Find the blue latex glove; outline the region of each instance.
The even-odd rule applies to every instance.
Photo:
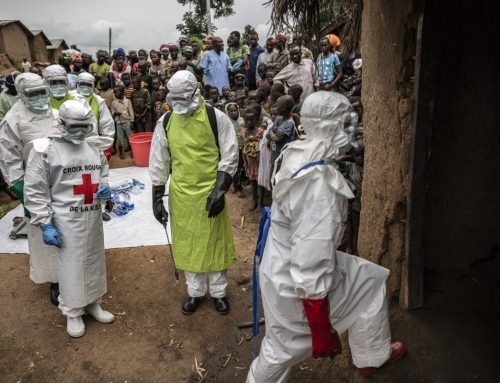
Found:
[[[51,222],[44,224],[40,225],[42,232],[43,236],[43,240],[46,245],[59,247],[59,249],[62,245],[62,241],[58,232]]]
[[[111,199],[111,190],[109,184],[103,184],[99,186],[97,192],[97,198],[103,200],[107,200]]]

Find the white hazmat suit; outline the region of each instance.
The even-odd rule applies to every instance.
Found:
[[[85,332],[81,316],[87,311],[98,320],[107,323],[114,319],[111,313],[104,312],[99,305],[100,299],[106,292],[106,270],[100,192],[101,186],[107,190],[108,164],[103,153],[97,145],[90,144],[85,138],[85,134],[91,131],[90,116],[91,112],[76,100],[64,102],[60,109],[61,124],[59,133],[35,141],[26,167],[25,188],[27,206],[31,213],[31,223],[44,229],[44,225],[50,224],[55,230],[62,243],[57,250],[59,286],[60,290],[59,307],[68,320],[68,333],[72,336],[81,336]],[[87,129],[82,136],[77,136],[82,128]],[[71,319],[78,320],[75,326],[71,327]]]
[[[349,342],[354,362],[357,367],[379,367],[387,361],[391,353],[391,339],[385,289],[385,281],[390,271],[361,258],[336,251],[341,240],[347,215],[347,200],[354,197],[346,181],[338,170],[333,159],[349,146],[350,138],[356,118],[347,99],[338,93],[320,91],[306,97],[301,110],[301,121],[307,133],[307,140],[293,142],[283,151],[281,167],[275,172],[270,227],[263,256],[259,268],[262,301],[265,315],[266,331],[259,356],[253,361],[246,382],[271,383],[286,382],[292,366],[314,355],[314,338],[310,316],[305,302],[322,302],[326,305],[325,320],[329,330],[333,328],[339,335],[349,329]]]
[[[87,141],[97,145],[103,150],[108,148],[113,144],[114,130],[114,122],[111,128],[110,121],[110,116],[103,114],[104,118],[100,127],[98,117],[96,117],[95,112],[99,113],[100,107],[97,103],[97,108],[92,109],[87,98],[76,91],[69,92],[68,87],[68,80],[66,70],[60,65],[54,64],[47,67],[42,71],[43,77],[49,89],[51,95],[50,100],[51,106],[55,109],[59,109],[63,103],[69,100],[76,100],[88,109],[92,111],[90,118],[93,129],[92,130],[93,134],[87,135]],[[108,114],[110,114],[108,109]]]
[[[18,187],[22,195],[25,173],[25,165],[34,140],[44,137],[57,131],[58,117],[58,112],[50,107],[48,99],[48,90],[42,78],[34,73],[24,73],[17,76],[15,83],[20,98],[7,113],[0,124],[0,169],[7,182],[14,190]],[[57,260],[54,249],[43,243],[39,228],[29,224],[28,229],[28,239],[30,258],[30,279],[36,283],[57,282]],[[21,201],[26,205],[21,195]]]
[[[78,75],[77,90],[75,97],[78,101],[81,98],[85,99],[88,103],[96,120],[97,126],[94,132],[102,137],[106,137],[110,140],[108,146],[112,145],[115,133],[115,127],[112,115],[103,98],[94,93],[94,89],[95,77],[89,73],[83,72]]]

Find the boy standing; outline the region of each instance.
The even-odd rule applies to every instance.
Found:
[[[140,76],[133,77],[132,83],[134,90],[131,95],[131,100],[134,111],[135,119],[135,132],[142,132],[149,131],[150,126],[148,126],[150,105],[151,104],[150,95],[148,89],[142,87],[142,82]]]
[[[278,116],[272,129],[270,129],[265,138],[270,141],[271,151],[271,173],[272,175],[275,165],[275,161],[280,155],[285,145],[294,140],[295,124],[292,115],[292,110],[295,104],[295,103],[292,97],[288,95],[285,95],[278,98],[277,103],[277,110]]]
[[[119,86],[114,89],[114,95],[115,97],[112,103],[111,112],[115,120],[116,124],[117,139],[120,158],[123,159],[125,158],[123,149],[124,145],[131,133],[131,124],[134,120],[134,111],[130,100],[124,97],[123,91],[123,87]]]

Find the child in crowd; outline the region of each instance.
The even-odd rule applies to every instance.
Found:
[[[242,94],[239,94],[237,97],[237,101],[236,101],[240,110],[240,114],[243,118],[243,114],[247,103],[247,99],[246,95]]]
[[[295,113],[300,116],[301,105],[302,105],[300,98],[303,91],[302,87],[298,84],[293,84],[295,85],[291,85],[288,89],[288,95],[290,95],[293,99],[295,103],[291,113]]]
[[[130,73],[125,73],[121,75],[121,80],[123,84],[124,90],[123,89],[124,96],[125,98],[130,99],[131,97],[131,95],[134,90],[134,89],[131,85],[131,78]]]
[[[271,190],[271,186],[269,182],[271,178],[271,174],[269,174],[271,167],[270,163],[271,159],[271,151],[270,146],[266,137],[268,131],[272,129],[274,122],[270,114],[268,118],[263,116],[264,110],[262,107],[262,117],[260,126],[264,131],[259,147],[260,148],[259,157],[259,175],[257,178],[257,182],[259,186],[259,201],[262,207],[264,204],[264,197],[266,190]]]
[[[263,85],[269,85],[269,81],[267,79],[267,65],[264,63],[260,63],[257,69],[260,78],[257,82],[257,88],[261,87]]]
[[[124,151],[124,147],[127,142],[128,138],[131,134],[131,124],[134,120],[134,111],[130,100],[124,97],[124,89],[122,86],[114,87],[114,99],[111,106],[111,112],[114,118],[116,125],[117,140],[120,158],[125,159]]]
[[[241,183],[242,179],[242,174],[244,170],[244,161],[242,152],[243,142],[243,131],[245,128],[245,124],[244,120],[240,115],[239,109],[237,104],[233,102],[228,102],[225,106],[225,113],[230,119],[233,125],[238,142],[239,152],[239,158],[238,167],[236,173],[233,178],[233,191],[240,199],[245,197]]]
[[[346,225],[346,235],[347,239],[344,246],[347,253],[357,255],[357,243],[359,227],[361,205],[362,187],[364,168],[363,170],[364,156],[364,145],[362,140],[358,140],[358,147],[351,150],[349,154],[340,158],[339,159],[340,168],[342,173],[348,181],[350,181],[354,187],[355,199],[349,201],[348,215]]]
[[[247,97],[248,93],[248,89],[245,85],[245,75],[242,73],[237,73],[235,76],[235,85],[233,89],[237,94],[238,98],[242,96]]]
[[[225,103],[229,102],[229,94],[231,91],[231,90],[229,86],[225,86],[222,88],[222,92],[221,101],[222,99]]]
[[[298,84],[294,84],[288,88],[288,93],[294,100],[295,105],[292,110],[292,115],[295,124],[297,135],[301,136],[306,133],[304,132],[300,124],[300,112],[302,103],[300,98],[303,91],[302,87]]]
[[[112,102],[114,99],[114,93],[112,89],[110,89],[110,83],[108,78],[106,77],[101,77],[99,84],[100,85],[99,96],[103,98],[105,102],[108,109],[111,109]]]
[[[271,87],[271,93],[281,93],[283,96],[285,93],[285,88],[283,84],[281,83],[274,83]]]
[[[269,85],[271,86],[275,83],[274,82],[273,80],[276,74],[276,72],[268,69],[266,73],[266,79]]]
[[[278,116],[272,129],[269,130],[266,137],[270,141],[271,153],[271,175],[275,167],[275,162],[280,155],[285,145],[294,140],[295,134],[295,124],[291,113],[295,103],[292,97],[288,95],[280,96],[276,103]]]
[[[171,110],[169,104],[165,101],[167,93],[165,89],[160,89],[158,92],[156,101],[153,105],[154,115],[154,125],[156,125],[156,121],[166,112]]]
[[[151,95],[150,96],[151,100],[151,104],[150,108],[153,112],[155,109],[155,105],[157,101],[161,99],[160,84],[160,80],[158,76],[153,76],[152,87]]]
[[[143,88],[141,79],[140,75],[133,78],[132,82],[134,90],[131,95],[132,106],[133,106],[135,117],[135,133],[148,131],[150,130],[148,125],[149,121],[149,114],[151,101],[149,92],[147,88]]]
[[[236,92],[232,91],[231,90],[228,94],[228,102],[232,102],[236,103],[237,101],[237,96]]]
[[[249,211],[254,211],[259,206],[258,195],[258,181],[260,152],[260,141],[263,137],[264,131],[260,126],[258,112],[254,107],[247,107],[244,112],[245,128],[242,133],[243,139],[243,147],[242,152],[243,152],[246,174],[251,183],[252,195],[252,203],[249,208]]]
[[[209,93],[209,99],[208,101],[214,108],[219,100],[219,91],[217,87],[211,87]]]

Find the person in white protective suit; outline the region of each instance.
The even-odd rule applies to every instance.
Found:
[[[83,72],[78,74],[77,87],[77,94],[86,99],[91,109],[97,123],[97,132],[99,136],[109,138],[111,143],[113,142],[115,134],[115,126],[113,118],[109,109],[106,104],[104,99],[96,94],[94,92],[95,77],[89,73]],[[105,152],[106,157],[109,161],[111,154],[111,145]]]
[[[169,216],[163,204],[163,198],[171,164],[172,171],[169,189],[169,208],[171,217],[173,256],[177,268],[184,270],[189,296],[182,306],[182,312],[187,315],[192,314],[203,300],[207,290],[207,277],[209,294],[214,298],[215,309],[220,314],[227,314],[230,310],[229,302],[226,296],[227,278],[227,268],[236,262],[234,244],[228,210],[225,206],[225,195],[231,185],[238,161],[238,145],[233,126],[228,116],[214,108],[205,106],[196,77],[191,72],[183,70],[175,73],[167,84],[170,93],[168,97],[173,107],[173,113],[162,116],[157,123],[154,133],[150,152],[149,171],[153,186],[153,210],[155,217],[165,227]]]
[[[25,165],[31,148],[33,140],[44,137],[57,131],[58,117],[58,112],[50,107],[49,100],[49,91],[42,78],[34,73],[22,73],[16,77],[15,85],[20,98],[7,113],[0,124],[0,169],[11,189],[25,207],[25,216],[29,217],[24,194]],[[50,300],[55,305],[59,304],[57,298],[59,294],[57,270],[57,262],[54,249],[44,244],[39,228],[28,224],[28,236],[30,272],[30,279],[37,284],[50,282]]]
[[[105,136],[113,139],[115,134],[114,121],[110,111],[106,104],[104,99],[98,95],[94,93],[94,88],[95,80],[94,76],[86,72],[83,72],[78,75],[77,88],[77,93],[86,99],[97,121],[97,133],[101,136]]]
[[[402,358],[406,349],[402,342],[391,342],[385,282],[390,271],[364,259],[336,251],[341,240],[347,215],[347,200],[354,197],[347,182],[337,169],[334,158],[350,148],[350,138],[355,130],[356,116],[346,98],[338,93],[319,91],[305,98],[301,111],[301,121],[308,139],[289,144],[277,161],[278,168],[275,172],[270,227],[263,256],[259,268],[262,301],[265,315],[266,331],[259,356],[253,361],[247,377],[247,383],[286,383],[292,366],[308,358],[332,357],[342,352],[339,334],[349,330],[349,343],[354,363],[362,376],[369,376],[384,364]]]
[[[45,68],[42,72],[43,77],[48,87],[50,94],[50,103],[53,108],[58,110],[65,101],[72,100],[77,100],[87,108],[92,111],[91,115],[92,133],[86,140],[95,140],[92,142],[98,144],[101,150],[105,150],[112,146],[114,134],[114,124],[112,130],[109,123],[109,118],[104,111],[102,122],[99,120],[100,116],[96,115],[92,109],[88,99],[77,91],[69,92],[68,87],[68,80],[66,70],[60,65],[54,64]]]
[[[86,329],[81,316],[86,312],[102,324],[114,321],[114,315],[100,307],[100,299],[106,292],[106,270],[102,219],[101,214],[101,201],[110,199],[111,193],[107,180],[108,176],[108,163],[99,147],[87,141],[85,136],[92,131],[90,110],[76,100],[70,100],[60,106],[60,132],[46,138],[35,140],[26,166],[25,185],[26,204],[31,213],[31,223],[40,227],[45,243],[57,249],[59,286],[60,284],[59,308],[67,318],[67,331],[70,336],[77,337],[84,335]]]
[[[68,100],[73,100],[74,96],[69,92],[68,85],[68,79],[66,70],[60,65],[56,64],[52,64],[47,67],[42,71],[42,75],[48,87],[50,94],[50,103],[53,108],[58,110],[63,103]]]

